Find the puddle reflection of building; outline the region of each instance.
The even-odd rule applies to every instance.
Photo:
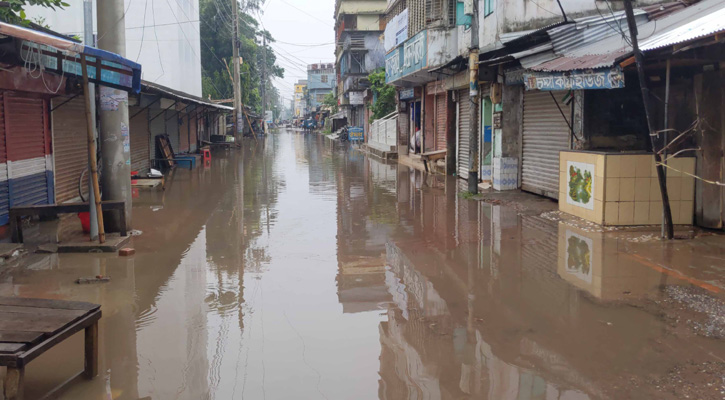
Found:
[[[625,238],[616,238],[609,234],[601,232],[593,232],[569,225],[560,224],[558,235],[558,275],[574,286],[587,292],[600,300],[620,300],[641,298],[646,295],[656,295],[663,285],[677,279],[669,279],[667,275],[657,270],[648,268],[637,260],[631,253],[630,245]],[[683,279],[680,283],[686,283]]]
[[[472,299],[476,294],[460,290],[460,285],[447,278],[428,278],[429,274],[417,270],[415,261],[435,257],[409,242],[402,247],[391,242],[388,246],[389,277],[387,281],[394,300],[387,313],[388,321],[381,323],[381,364],[380,397],[385,399],[406,398],[435,399],[459,398],[482,399],[539,399],[550,398],[589,399],[587,395],[577,390],[562,388],[531,368],[523,368],[500,358],[484,338],[484,331],[478,329],[476,308],[482,306]],[[517,360],[516,349],[509,343],[502,353],[512,360]],[[426,271],[440,277],[439,267],[426,267]],[[440,266],[448,261],[437,258],[434,263]]]
[[[337,153],[338,162],[343,168],[337,175],[337,207],[338,287],[338,298],[345,313],[363,312],[384,309],[391,298],[385,284],[385,244],[396,223],[395,172],[397,167],[362,157],[349,157],[350,153]]]

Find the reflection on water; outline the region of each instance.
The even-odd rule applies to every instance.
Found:
[[[720,342],[675,334],[656,315],[621,303],[631,299],[660,296],[662,284],[685,284],[673,274],[641,261],[651,256],[628,241],[566,225],[515,208],[466,200],[457,195],[459,181],[369,159],[360,152],[331,144],[321,136],[284,133],[245,143],[244,151],[215,151],[211,169],[177,170],[164,191],[144,192],[134,206],[134,227],[145,233],[133,241],[138,255],[129,259],[100,255],[33,255],[19,268],[0,274],[0,295],[31,296],[101,302],[101,377],[89,382],[77,381],[58,393],[64,399],[320,399],[457,399],[576,400],[608,398],[663,398],[646,379],[666,373],[679,360],[706,361],[725,350]],[[30,399],[48,392],[82,368],[81,337],[75,337],[30,364],[27,375]],[[112,275],[110,284],[78,286],[72,283],[78,276]],[[56,360],[67,360],[67,367],[58,368]]]

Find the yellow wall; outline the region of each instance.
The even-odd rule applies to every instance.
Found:
[[[342,0],[337,14],[338,18],[340,14],[376,13],[382,14],[386,11],[387,5],[387,0]]]
[[[380,30],[380,19],[378,15],[357,15],[357,31],[376,31]]]
[[[559,210],[599,224],[616,226],[653,225],[662,224],[662,204],[656,170],[652,155],[648,154],[629,155],[579,152],[561,152],[560,157],[560,189]],[[695,158],[675,158],[667,164],[673,168],[667,171],[667,184],[674,224],[689,225],[693,224],[695,189],[694,177],[686,175],[695,173]],[[595,170],[593,186],[594,209],[590,210],[579,206],[570,204],[567,200],[568,193],[569,173],[567,166],[569,162],[576,162],[595,165]]]

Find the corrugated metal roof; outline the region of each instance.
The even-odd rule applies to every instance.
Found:
[[[549,32],[554,46],[555,57],[527,68],[536,71],[558,72],[612,67],[620,57],[633,52],[628,40],[629,34],[624,13],[613,13],[603,20],[600,16],[577,20],[575,26],[565,26],[553,29]],[[705,0],[687,8],[677,7],[671,5],[659,10],[636,10],[641,49],[645,51],[685,42],[716,33],[725,31],[725,0]],[[647,16],[656,11],[660,12],[660,19],[648,20]],[[661,17],[665,13],[670,13],[665,17]],[[522,66],[527,60],[521,60]]]
[[[682,43],[725,31],[725,2],[721,0],[707,0],[689,7],[682,11],[671,15],[658,21],[649,23],[656,24],[654,29],[658,32],[647,39],[643,39],[640,46],[643,51],[651,50]],[[647,30],[643,27],[642,31],[647,32]],[[664,25],[661,29],[657,25]]]

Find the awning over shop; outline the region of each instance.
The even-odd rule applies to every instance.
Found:
[[[619,65],[622,60],[631,56],[632,52],[625,12],[616,12],[575,19],[569,23],[549,27],[546,31],[550,41],[544,42],[530,40],[528,46],[522,46],[529,35],[522,36],[510,42],[511,46],[506,53],[487,53],[480,64],[492,66],[517,62],[521,68],[508,70],[515,72],[515,79],[507,78],[507,82],[517,81],[526,85],[527,89],[552,90],[575,89],[607,89],[624,87],[624,75]],[[704,0],[688,7],[681,4],[664,5],[635,10],[635,17],[643,51],[648,51],[713,35],[725,31],[725,3],[721,0]]]
[[[163,86],[147,81],[141,81],[142,87],[144,93],[151,94],[155,94],[167,99],[190,103],[205,107],[214,108],[220,111],[229,112],[233,111],[234,107],[226,106],[206,101],[201,98]]]
[[[17,39],[19,52],[17,61],[23,65],[34,65],[43,70],[57,75],[81,77],[82,73],[80,55],[85,56],[88,64],[88,75],[91,82],[135,93],[139,92],[141,88],[141,65],[114,53],[102,50],[46,33],[6,23],[0,22],[0,35]]]

